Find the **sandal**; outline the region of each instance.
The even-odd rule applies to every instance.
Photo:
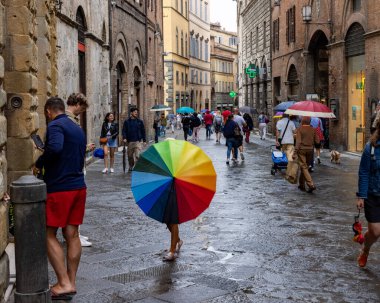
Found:
[[[176,255],[174,253],[170,252],[165,256],[163,257],[163,261],[170,262],[174,261],[176,259]]]
[[[183,241],[181,240],[177,242],[176,249],[176,253],[179,253],[181,248],[183,244]]]
[[[367,252],[363,250],[365,249],[361,249],[360,253],[357,259],[357,260],[359,267],[365,267],[366,265],[369,253],[369,251]]]

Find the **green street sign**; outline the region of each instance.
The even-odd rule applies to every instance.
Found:
[[[255,78],[258,73],[258,69],[255,65],[251,65],[245,69],[245,73],[251,78]]]
[[[232,98],[236,97],[237,93],[235,91],[231,91],[229,94],[230,97]]]

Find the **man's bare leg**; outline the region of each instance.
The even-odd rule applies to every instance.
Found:
[[[57,294],[67,293],[73,291],[73,287],[70,281],[65,264],[65,257],[64,252],[59,242],[56,237],[56,233],[58,228],[52,227],[47,227],[47,251],[49,260],[56,274],[58,282],[52,287],[52,291]]]
[[[68,225],[63,230],[63,234],[66,240],[67,246],[67,275],[72,287],[72,291],[76,291],[76,276],[81,256],[82,249],[79,237],[78,226]]]

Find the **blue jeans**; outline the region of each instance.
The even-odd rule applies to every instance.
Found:
[[[166,126],[161,126],[161,135],[164,136],[166,135]]]
[[[155,143],[158,143],[158,139],[160,131],[160,127],[156,127],[155,130]]]
[[[238,147],[237,149],[236,144],[237,146],[235,138],[228,138],[226,139],[227,151],[227,158],[229,161],[230,157],[232,148],[234,148],[233,153],[233,158],[237,159],[238,153]]]
[[[211,125],[206,125],[206,138],[209,138],[211,135]]]

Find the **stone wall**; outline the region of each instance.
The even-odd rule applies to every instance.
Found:
[[[110,82],[109,59],[109,33],[108,2],[99,0],[86,1],[76,0],[77,1],[64,2],[61,11],[58,15],[57,22],[58,68],[58,94],[65,102],[69,95],[79,91],[78,37],[78,31],[76,23],[76,14],[79,7],[82,7],[87,27],[85,35],[86,89],[86,94],[89,104],[86,114],[87,120],[86,129],[88,142],[93,142],[97,143],[100,135],[101,126],[106,113],[110,111]]]
[[[8,223],[7,225],[8,217],[7,205],[3,201],[4,192],[5,194],[7,187],[7,162],[5,156],[5,149],[7,138],[7,121],[4,114],[4,110],[6,103],[6,93],[3,85],[5,69],[4,63],[3,52],[5,41],[5,8],[0,1],[0,302],[1,302],[8,284],[9,276],[9,264],[5,250],[8,240]]]

